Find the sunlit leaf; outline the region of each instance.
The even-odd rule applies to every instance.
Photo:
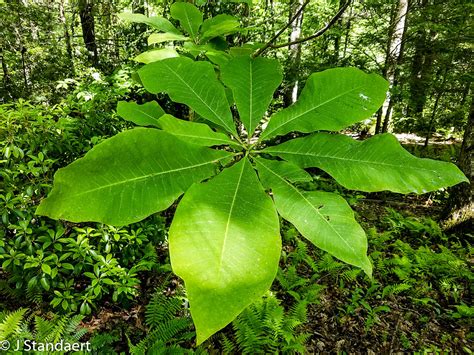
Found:
[[[208,62],[201,61],[197,62],[188,58],[180,57],[178,58],[173,58],[149,64],[139,70],[140,77],[146,89],[150,92],[155,93],[164,92],[168,94],[173,101],[188,105],[200,115],[206,119],[222,127],[235,136],[237,136],[235,125],[233,119],[225,94],[223,85],[216,78],[213,66]]]
[[[180,55],[173,49],[169,48],[162,48],[160,49],[152,50],[144,52],[140,54],[134,58],[135,61],[147,64],[150,63],[170,58],[177,57]]]
[[[253,59],[249,56],[240,56],[232,59],[225,65],[221,68],[221,78],[225,85],[232,89],[239,113],[240,119],[247,129],[250,137],[264,115],[273,97],[273,93],[280,84],[282,79],[282,74],[280,65],[277,60],[265,58],[260,58]]]
[[[294,186],[290,181],[304,177],[304,172],[297,173],[296,167],[290,163],[260,158],[256,160],[260,177],[264,185],[272,190],[274,201],[279,214],[296,227],[301,234],[315,245],[343,261],[361,268],[371,277],[372,267],[367,255],[367,239],[364,231],[354,218],[354,212],[343,198],[335,193],[318,191],[303,191]]]
[[[265,149],[268,154],[277,155],[302,167],[317,167],[327,172],[339,183],[349,189],[371,192],[387,190],[402,193],[414,192],[418,194],[436,190],[442,187],[447,187],[468,180],[454,164],[435,160],[418,158],[412,155],[402,148],[394,135],[386,134],[377,135],[364,141],[357,141],[347,136],[324,133],[318,133],[305,137],[291,140],[279,145]]]
[[[35,213],[57,219],[64,219],[75,222],[95,221],[115,225],[123,225],[139,221],[153,213],[166,209],[191,185],[215,174],[219,162],[232,156],[231,153],[214,150],[177,140],[173,135],[157,129],[145,128],[138,128],[118,134],[97,145],[82,158],[55,173],[53,189],[47,198],[43,200]]]
[[[208,182],[192,186],[187,192],[179,204],[169,232],[170,255],[173,271],[185,281],[192,316],[196,329],[198,345],[231,322],[238,314],[264,294],[269,288],[276,274],[281,247],[278,216],[272,201],[265,193],[248,161],[244,159]]]
[[[136,23],[144,23],[149,25],[156,29],[164,32],[168,32],[180,34],[180,31],[168,20],[162,17],[156,16],[148,17],[142,14],[138,13],[122,13],[117,15],[119,18],[125,21]]]
[[[367,74],[355,68],[335,68],[312,74],[307,80],[304,88],[296,103],[289,107],[278,112],[272,116],[265,130],[262,134],[262,140],[294,131],[307,133],[320,130],[338,131],[352,124],[371,117],[384,102],[388,84],[386,80],[375,74]]]

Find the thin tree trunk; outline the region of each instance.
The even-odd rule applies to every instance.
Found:
[[[394,104],[394,100],[391,93],[397,84],[399,71],[396,67],[400,64],[403,54],[403,41],[406,30],[406,21],[408,9],[408,0],[399,0],[398,6],[393,23],[393,29],[388,43],[386,61],[383,73],[389,82],[390,86],[386,99],[381,109],[377,115],[376,134],[380,132],[380,125],[383,116],[384,118],[382,128],[382,132],[387,132]]]
[[[79,0],[79,14],[81,22],[83,40],[86,48],[88,50],[91,61],[93,66],[98,67],[98,54],[97,45],[95,37],[95,24],[93,12],[94,6],[93,0]]]
[[[338,62],[340,57],[339,55],[341,43],[342,31],[342,18],[343,17],[339,18],[336,24],[337,28],[338,27],[340,32],[334,34],[334,44],[333,63],[335,66]],[[344,0],[339,0],[339,7],[338,11],[340,11],[343,6],[344,6],[345,2]]]
[[[351,23],[353,7],[353,3],[351,2],[349,9],[349,14],[348,19],[346,25],[345,37],[344,44],[343,54],[342,58],[344,58],[346,57],[347,49],[349,44],[350,36]]]
[[[429,123],[428,129],[425,140],[424,144],[424,148],[428,147],[429,139],[430,139],[434,124],[438,106],[439,101],[443,94],[443,90],[440,90],[437,94],[433,108]]]
[[[72,75],[75,75],[74,61],[72,44],[66,17],[65,12],[65,7],[64,0],[59,1],[59,19],[63,26],[64,36],[65,37],[66,51],[70,62]]]
[[[455,186],[450,189],[450,198],[447,207],[444,212],[444,218],[442,222],[444,230],[452,229],[464,225],[466,230],[472,230],[474,215],[474,163],[473,159],[474,141],[474,97],[471,97],[471,101],[468,119],[465,127],[462,144],[457,165],[464,173],[470,182],[470,186],[464,183]]]
[[[3,77],[3,85],[6,93],[11,100],[13,98],[12,89],[11,91],[12,86],[12,82],[9,74],[8,67],[3,54],[3,48],[0,48],[0,59],[2,67]]]
[[[301,61],[301,49],[302,43],[289,45],[288,67],[287,72],[288,84],[284,92],[284,105],[288,106],[295,102],[298,94],[299,76],[298,74]],[[303,20],[303,12],[302,10],[291,26],[291,32],[289,38],[289,43],[300,38]],[[304,0],[296,0],[290,8],[289,18],[291,18],[296,11],[304,5]]]

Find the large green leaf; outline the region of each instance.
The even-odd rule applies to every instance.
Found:
[[[289,181],[306,176],[301,172],[297,174],[299,168],[287,162],[257,158],[256,161],[259,174],[265,186],[271,188],[276,207],[280,215],[294,225],[302,235],[315,245],[343,261],[361,268],[371,277],[372,267],[367,255],[367,239],[364,231],[355,219],[353,211],[343,198],[335,193],[316,191],[301,191]]]
[[[228,87],[232,89],[241,120],[247,129],[250,137],[261,120],[272,99],[275,90],[281,82],[282,78],[281,68],[277,60],[259,57],[253,60],[250,56],[240,56],[232,59],[222,68],[221,73],[222,80]]]
[[[203,16],[197,7],[190,3],[184,2],[177,2],[172,4],[170,9],[170,13],[172,17],[180,22],[180,24],[193,39],[196,39],[198,35],[200,27],[203,21]]]
[[[212,64],[202,61],[196,62],[188,58],[180,57],[167,59],[147,65],[139,70],[139,75],[146,89],[152,93],[166,92],[173,101],[188,105],[200,115],[210,121],[224,128],[230,133],[237,136],[235,126],[229,106],[226,97],[223,85],[218,82]]]
[[[142,126],[152,126],[159,127],[158,123],[158,119],[166,113],[164,111],[156,101],[147,102],[147,103],[140,105],[134,102],[119,101],[117,105],[117,114],[123,118],[136,124]]]
[[[166,59],[171,58],[178,57],[179,55],[174,49],[170,48],[159,48],[161,49],[157,49],[144,52],[138,55],[133,59],[138,62],[147,64]]]
[[[191,184],[198,182],[215,174],[218,162],[229,158],[232,154],[207,148],[184,142],[165,132],[157,129],[137,128],[119,134],[97,145],[84,156],[56,173],[52,192],[42,201],[36,212],[56,219],[64,219],[74,222],[96,221],[116,225],[123,225],[139,221],[151,214],[168,208],[178,196],[188,189]]]
[[[166,32],[170,32],[180,34],[180,31],[168,20],[162,17],[158,16],[148,17],[142,14],[136,13],[122,13],[117,15],[119,18],[125,21],[137,23],[143,23],[147,24],[160,31]]]
[[[234,17],[229,15],[222,14],[208,19],[203,22],[201,30],[202,33],[201,38],[201,43],[209,39],[219,36],[226,35],[239,31],[239,27],[240,25],[238,19]]]
[[[159,119],[157,125],[164,130],[185,141],[204,146],[230,145],[237,148],[241,146],[223,133],[215,132],[206,124],[193,122],[182,120],[166,114]]]
[[[457,167],[450,163],[415,157],[402,148],[394,135],[386,134],[377,135],[364,141],[357,141],[347,136],[324,133],[318,133],[309,136],[288,141],[282,144],[263,150],[273,155],[277,155],[302,167],[317,167],[327,172],[345,188],[370,192],[387,190],[402,193],[423,193],[454,185],[467,179]]]
[[[276,274],[281,247],[278,216],[271,200],[265,193],[247,159],[243,159],[208,182],[191,186],[179,204],[169,232],[169,241],[170,255],[173,271],[185,281],[192,317],[196,327],[198,345],[228,324],[245,308],[264,294],[269,288]]]
[[[276,113],[270,120],[265,130],[262,134],[262,139],[267,139],[294,131],[304,132],[308,133],[318,130],[338,131],[354,123],[370,117],[383,104],[388,86],[387,80],[375,74],[367,74],[355,68],[335,68],[313,74],[309,77],[303,90],[296,103],[291,106]]]

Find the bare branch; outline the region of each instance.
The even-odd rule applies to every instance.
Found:
[[[268,48],[272,47],[272,43],[294,22],[298,17],[307,5],[309,4],[310,0],[306,0],[305,2],[295,14],[290,18],[289,22],[276,33],[265,45],[256,51],[253,55],[254,58],[257,57],[265,52]]]
[[[319,30],[314,34],[310,36],[295,40],[290,42],[279,44],[273,45],[269,45],[270,48],[275,49],[293,45],[296,44],[302,43],[316,38],[321,36],[334,25],[343,14],[352,1],[348,0],[340,9],[336,15],[322,28]]]

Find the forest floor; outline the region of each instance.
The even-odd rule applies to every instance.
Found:
[[[416,350],[426,353],[445,351],[456,353],[469,353],[473,350],[474,330],[470,318],[456,312],[455,306],[469,301],[472,293],[472,284],[454,270],[450,270],[457,259],[468,255],[466,272],[472,276],[474,262],[472,252],[459,256],[459,249],[471,242],[472,235],[467,230],[452,236],[444,236],[433,222],[442,210],[441,206],[432,195],[422,196],[405,196],[390,194],[370,194],[353,204],[357,217],[369,235],[369,252],[374,263],[374,277],[372,281],[337,261],[326,263],[325,268],[319,264],[317,271],[306,262],[296,262],[298,277],[302,280],[309,280],[319,287],[316,299],[307,307],[307,320],[298,331],[307,335],[306,353],[353,353],[386,354]],[[91,331],[108,332],[119,329],[128,334],[138,334],[145,331],[145,298],[129,311],[105,306],[94,318],[82,324]],[[183,286],[179,280],[172,275],[170,280],[151,278],[143,281],[148,291],[141,294],[150,295],[154,287],[166,282],[169,286],[164,290],[165,296],[173,296],[176,290]],[[282,283],[275,281],[273,289],[285,308],[290,309],[294,303],[294,299]],[[308,245],[304,258],[322,261],[324,257],[321,251]],[[221,353],[222,349],[218,342],[211,339],[204,347],[211,353]],[[298,246],[288,241],[283,248],[289,256],[298,254]],[[232,326],[222,332],[232,340]],[[304,288],[295,287],[291,289],[302,295],[306,292]],[[284,277],[288,265],[282,262],[280,271]],[[116,350],[126,350],[126,344],[116,344]],[[189,349],[194,347],[191,339],[184,345]],[[436,270],[436,263],[447,263]],[[160,253],[167,254],[166,246]]]
[[[410,349],[429,349],[428,352],[436,352],[442,349],[455,353],[462,353],[474,350],[473,337],[473,324],[468,322],[455,324],[445,311],[453,307],[448,300],[443,297],[437,298],[436,291],[431,290],[431,301],[425,300],[426,304],[414,302],[413,294],[395,294],[390,297],[370,297],[370,305],[357,301],[348,316],[344,311],[347,306],[347,292],[342,291],[340,287],[332,287],[327,284],[326,292],[321,295],[320,302],[310,308],[307,331],[314,334],[309,341],[308,352],[345,352],[350,353],[363,351],[372,354],[389,354]],[[408,196],[397,199],[383,200],[366,198],[354,207],[366,229],[372,227],[383,229],[380,221],[387,217],[387,207],[392,209],[405,216],[411,216],[418,219],[429,218],[437,219],[443,208],[435,203],[428,197],[424,198]],[[375,315],[375,320],[370,320],[370,312],[380,307],[388,307],[390,311]],[[457,239],[473,240],[466,229]],[[425,246],[436,242],[427,238]],[[472,271],[474,259],[468,260]],[[431,302],[439,302],[439,307],[433,307]],[[386,252],[390,253],[390,248],[388,244]],[[375,269],[376,279],[378,273]],[[373,324],[368,324],[369,319]]]

